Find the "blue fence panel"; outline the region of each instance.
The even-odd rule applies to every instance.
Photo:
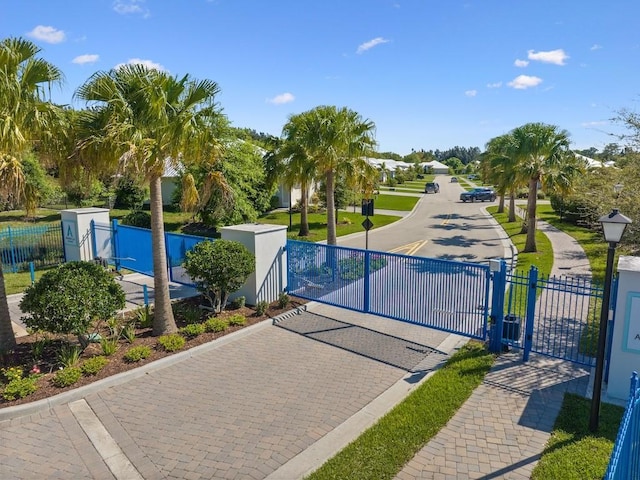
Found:
[[[60,222],[50,225],[14,228],[10,227],[0,231],[0,258],[3,270],[9,272],[27,271],[31,262],[37,267],[56,265],[64,261],[64,250],[62,240],[62,232]]]
[[[117,267],[126,269],[152,276],[154,272],[153,264],[151,230],[135,227],[115,224],[113,233],[116,247],[114,260]]]
[[[289,240],[287,244],[288,262],[288,292],[299,297],[345,308],[461,334],[480,339],[486,338],[488,313],[490,273],[489,266],[432,259]]]
[[[195,285],[189,276],[184,270],[183,264],[186,257],[186,253],[195,247],[199,243],[203,241],[215,241],[212,238],[180,234],[168,233],[164,235],[168,262],[170,280],[174,282],[189,285]]]
[[[637,372],[633,372],[631,380],[630,394],[625,412],[616,439],[605,476],[603,480],[627,480],[640,478],[640,391]]]

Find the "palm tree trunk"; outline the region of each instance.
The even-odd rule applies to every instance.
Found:
[[[154,272],[154,306],[153,335],[158,336],[177,331],[177,327],[175,321],[171,305],[167,267],[165,242],[163,216],[163,207],[161,191],[161,176],[153,176],[150,180],[150,202],[153,258]]]
[[[334,197],[334,179],[335,175],[333,170],[326,172],[326,180],[327,224],[327,245],[337,245],[336,232],[335,200]]]
[[[537,195],[537,189],[538,179],[534,177],[529,180],[529,184],[527,208],[527,234],[524,252],[527,253],[537,251],[536,240],[536,217]]]
[[[16,347],[16,341],[10,317],[10,313],[7,299],[3,272],[0,263],[0,354],[1,354]]]
[[[306,181],[301,181],[301,198],[300,202],[301,206],[301,210],[300,217],[301,217],[300,224],[299,236],[304,237],[309,236],[310,232],[309,230],[308,217],[308,191],[309,189]]]
[[[508,222],[515,222],[516,220],[516,210],[515,199],[516,195],[514,190],[513,188],[510,192],[509,207]]]
[[[504,213],[505,205],[505,192],[503,191],[499,198],[499,203],[497,213]]]

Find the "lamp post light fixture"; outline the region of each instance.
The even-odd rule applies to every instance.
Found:
[[[589,431],[594,432],[598,431],[599,416],[604,364],[606,344],[607,325],[609,318],[609,309],[615,249],[621,239],[627,225],[632,223],[631,219],[619,213],[618,209],[613,209],[611,213],[600,218],[599,221],[602,226],[605,239],[608,243],[608,247],[604,286],[599,328],[594,381],[589,424]]]

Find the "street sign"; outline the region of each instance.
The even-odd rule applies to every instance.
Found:
[[[369,218],[366,218],[361,224],[366,231],[369,231],[374,225]]]
[[[372,199],[362,199],[362,215],[365,216],[373,216],[374,214],[374,200]]]

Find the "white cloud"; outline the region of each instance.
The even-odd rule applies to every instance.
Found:
[[[387,43],[390,41],[387,39],[382,38],[384,37],[377,37],[373,39],[362,44],[358,46],[356,53],[361,54],[370,49],[376,46],[382,44]]]
[[[500,81],[498,82],[496,82],[487,84],[487,87],[490,88],[500,88],[502,86],[502,82]]]
[[[66,35],[63,30],[59,30],[51,26],[37,25],[30,33],[29,31],[27,35],[38,40],[43,41],[47,43],[55,44],[65,41]]]
[[[469,97],[475,97],[477,94],[477,90],[467,90],[466,92],[465,90],[465,95]]]
[[[598,50],[603,48],[602,46],[598,44],[594,44],[590,49],[592,51]]]
[[[532,50],[528,50],[528,59],[545,63],[549,63],[557,65],[565,65],[565,61],[570,57],[561,49],[557,49],[550,51],[544,51],[536,52]]]
[[[275,105],[279,105],[289,103],[294,101],[296,97],[292,94],[288,92],[277,95],[271,99],[267,99],[267,103],[270,103]]]
[[[149,14],[149,10],[143,7],[144,0],[115,0],[113,7],[114,11],[118,13],[123,15],[132,14],[141,14],[146,18]]]
[[[83,64],[94,63],[99,60],[99,55],[95,54],[85,54],[75,57],[72,61],[72,63],[77,64]]]
[[[543,81],[540,77],[524,75],[520,75],[507,84],[514,89],[525,89],[537,86]]]
[[[146,60],[137,58],[131,58],[127,62],[118,64],[113,68],[119,68],[125,65],[139,64],[144,66],[150,69],[153,69],[161,71],[167,71],[161,64],[154,62],[150,60]]]
[[[581,123],[581,126],[586,127],[592,127],[606,125],[610,122],[604,121],[591,121],[589,122],[585,122]]]
[[[524,67],[528,66],[529,62],[529,61],[526,60],[516,59],[514,63],[515,66],[518,67]]]

